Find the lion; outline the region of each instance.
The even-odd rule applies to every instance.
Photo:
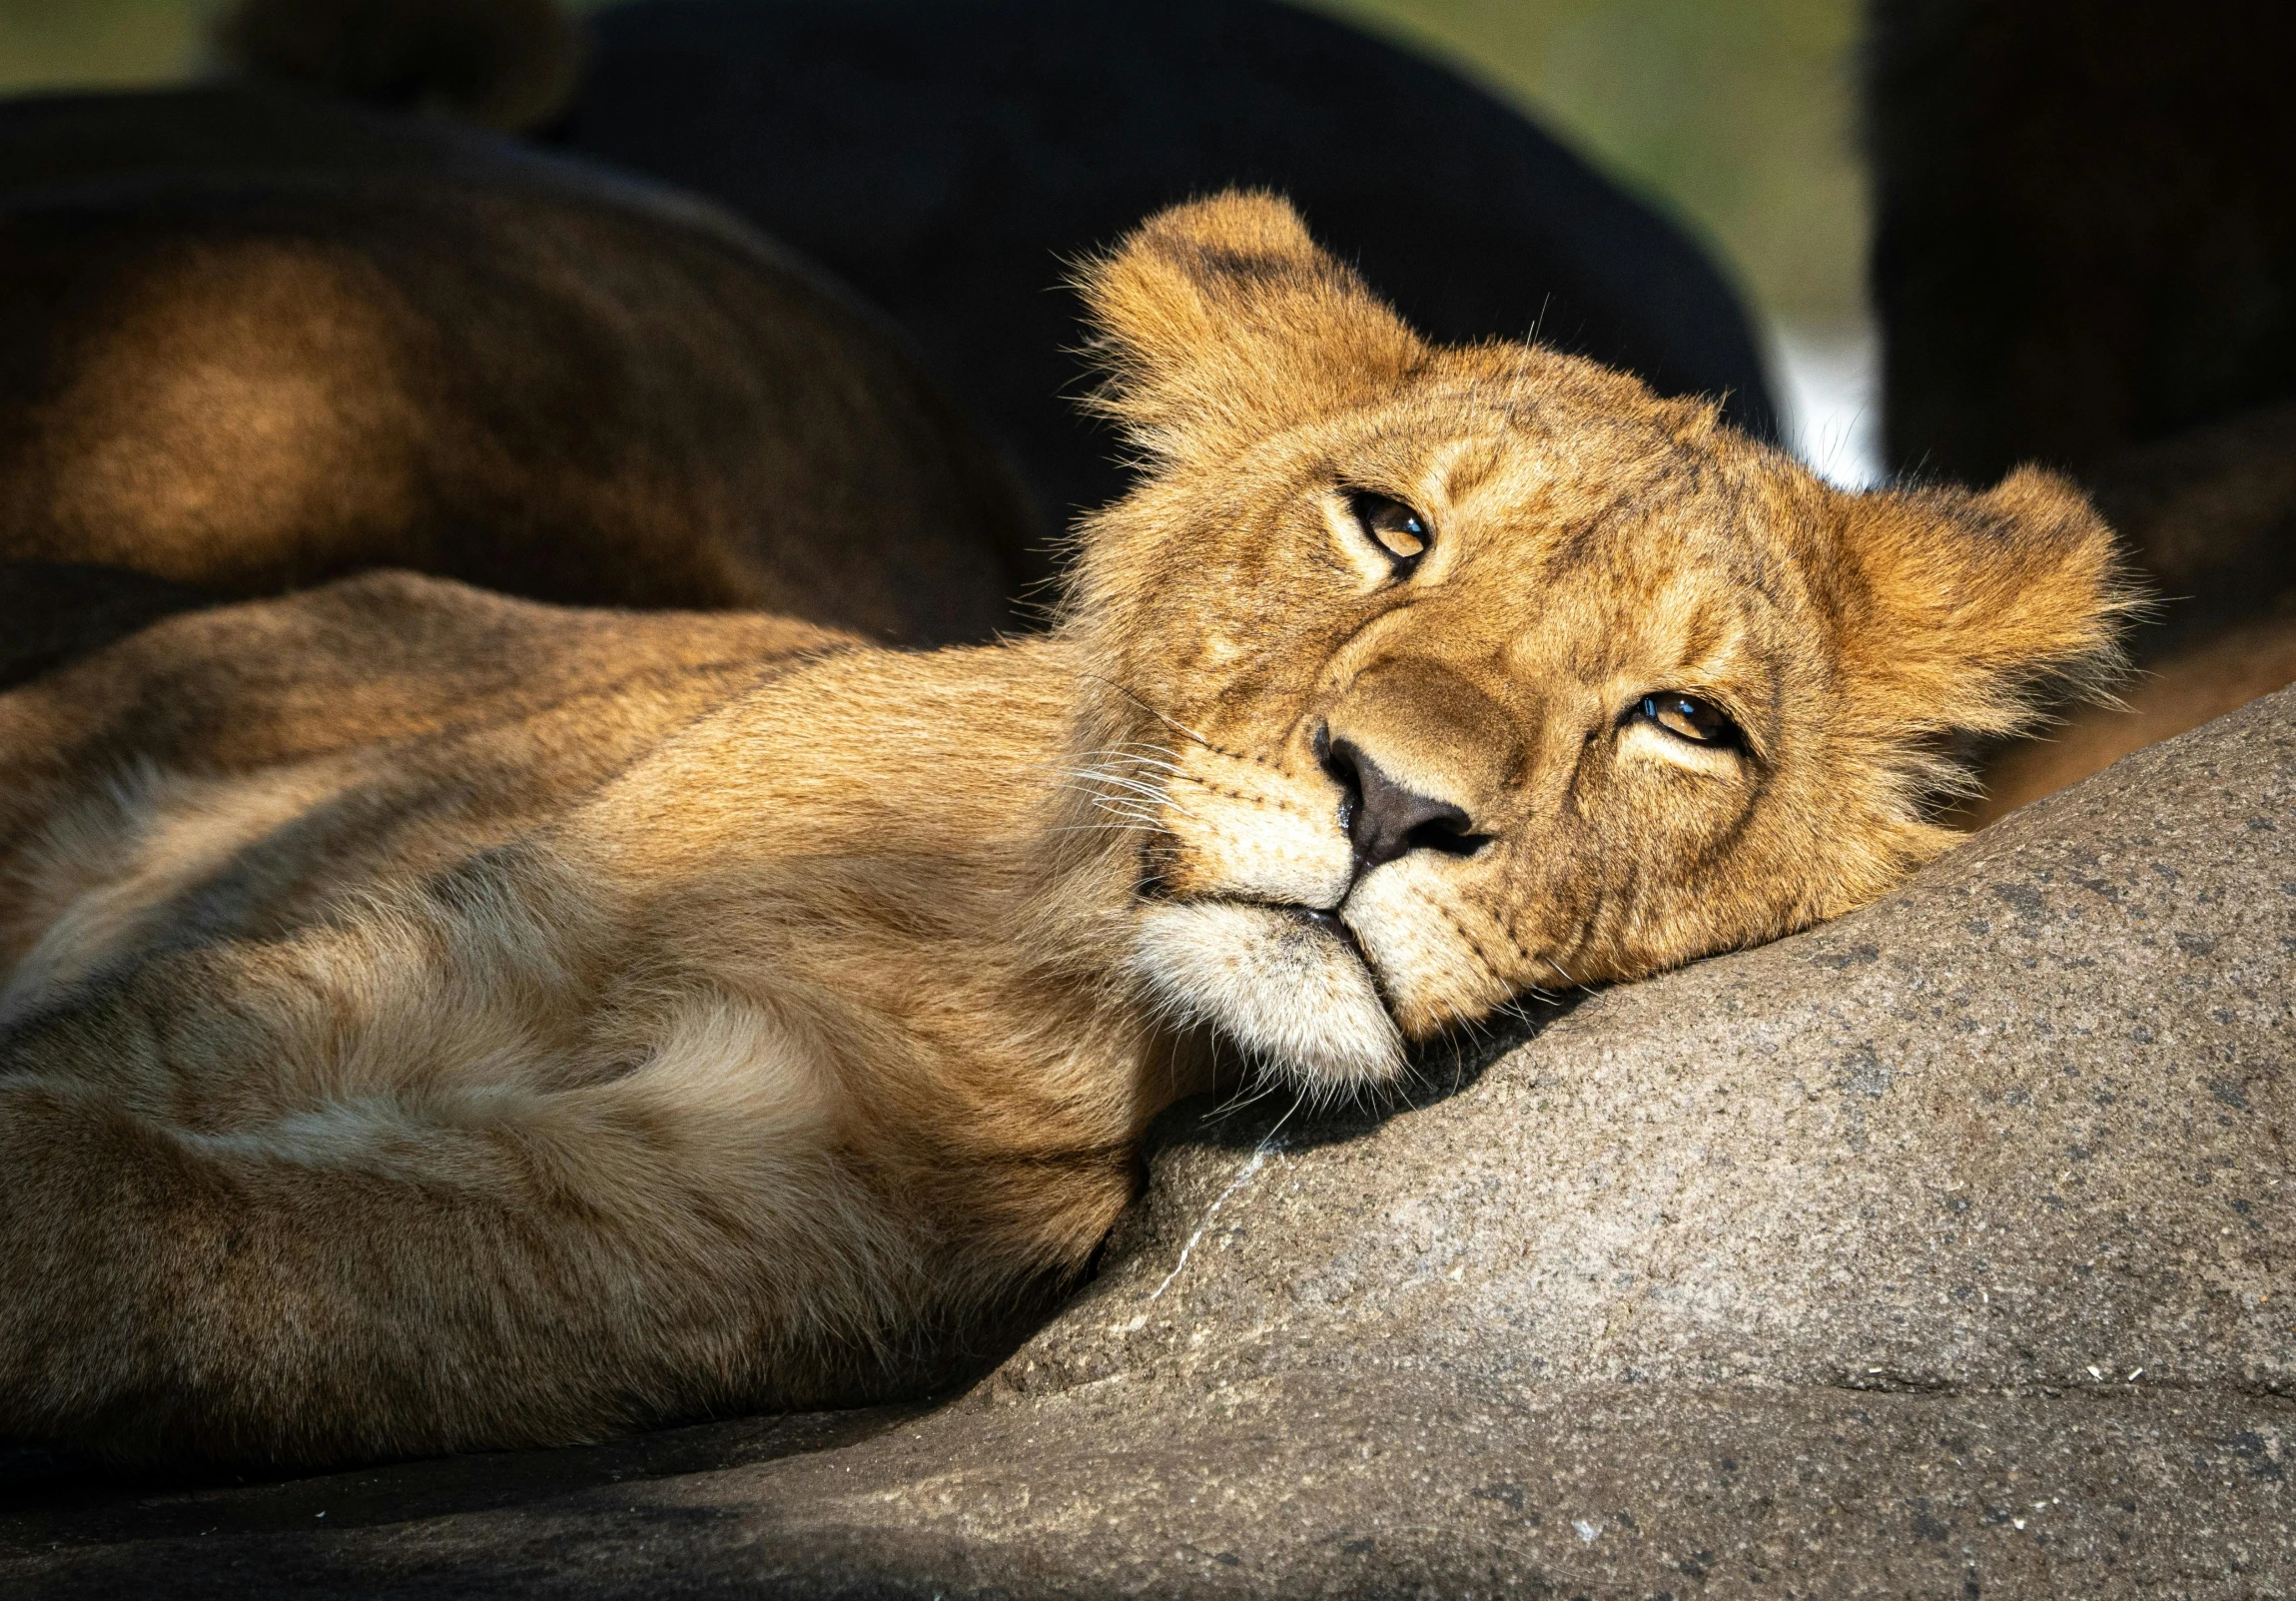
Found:
[[[429,119],[390,116],[258,82],[142,95],[35,98],[0,105],[0,561],[43,565],[42,583],[88,577],[55,568],[122,568],[206,598],[253,598],[392,565],[567,604],[787,610],[909,645],[979,641],[1032,620],[1012,596],[1047,574],[1040,521],[998,451],[874,312],[817,270],[703,201]]]
[[[1228,193],[1160,213],[1081,272],[1109,381],[1099,400],[1139,452],[1138,486],[1082,523],[1057,626],[992,645],[905,652],[796,618],[568,609],[397,571],[170,619],[0,698],[0,1432],[129,1459],[312,1464],[582,1440],[676,1418],[893,1395],[1032,1286],[1073,1282],[1137,1187],[1143,1131],[1164,1106],[1241,1071],[1312,1102],[1406,1085],[1417,1053],[1536,991],[1632,980],[1869,903],[1955,837],[1929,819],[1955,733],[2015,727],[2039,685],[2106,675],[2127,594],[2109,530],[2076,490],[2029,469],[1992,488],[1845,493],[1691,401],[1533,343],[1429,346],[1269,194]]]

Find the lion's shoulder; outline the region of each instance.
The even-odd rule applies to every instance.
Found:
[[[168,769],[230,776],[360,750],[386,764],[420,760],[422,747],[451,744],[467,752],[550,728],[534,759],[584,771],[709,709],[785,661],[853,647],[856,636],[789,618],[743,613],[640,612],[558,606],[497,595],[450,580],[390,570],[367,574],[283,598],[210,607],[167,617],[87,657],[0,695],[0,764],[25,777],[15,805],[32,804],[34,791],[99,783],[129,760]]]

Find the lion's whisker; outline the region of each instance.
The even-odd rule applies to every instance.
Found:
[[[1129,688],[1113,678],[1081,668],[1080,675],[1105,684],[1130,700],[1139,707],[1196,743],[1208,749],[1215,749],[1206,737],[1150,704]]]

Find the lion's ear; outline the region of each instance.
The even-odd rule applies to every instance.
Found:
[[[1843,659],[1868,724],[1901,735],[1950,730],[1999,735],[2028,724],[2044,688],[2099,695],[2125,667],[2118,640],[2121,625],[2143,602],[2118,554],[2112,532],[2078,488],[2051,472],[2021,467],[1988,492],[1934,487],[1863,495],[1850,502],[1842,545],[1852,569]]]
[[[1095,353],[1111,375],[1095,404],[1122,422],[1134,443],[1153,457],[1166,460],[1231,454],[1266,433],[1343,407],[1406,374],[1424,352],[1420,340],[1352,272],[1316,246],[1287,202],[1263,192],[1230,192],[1158,213],[1126,239],[1112,254],[1085,265],[1078,280],[1096,330]]]

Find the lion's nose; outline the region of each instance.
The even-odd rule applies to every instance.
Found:
[[[1329,741],[1323,765],[1343,789],[1340,817],[1352,845],[1356,877],[1418,849],[1430,849],[1452,854],[1468,854],[1485,842],[1473,833],[1470,816],[1458,806],[1423,795],[1395,781],[1366,753],[1345,738]]]

